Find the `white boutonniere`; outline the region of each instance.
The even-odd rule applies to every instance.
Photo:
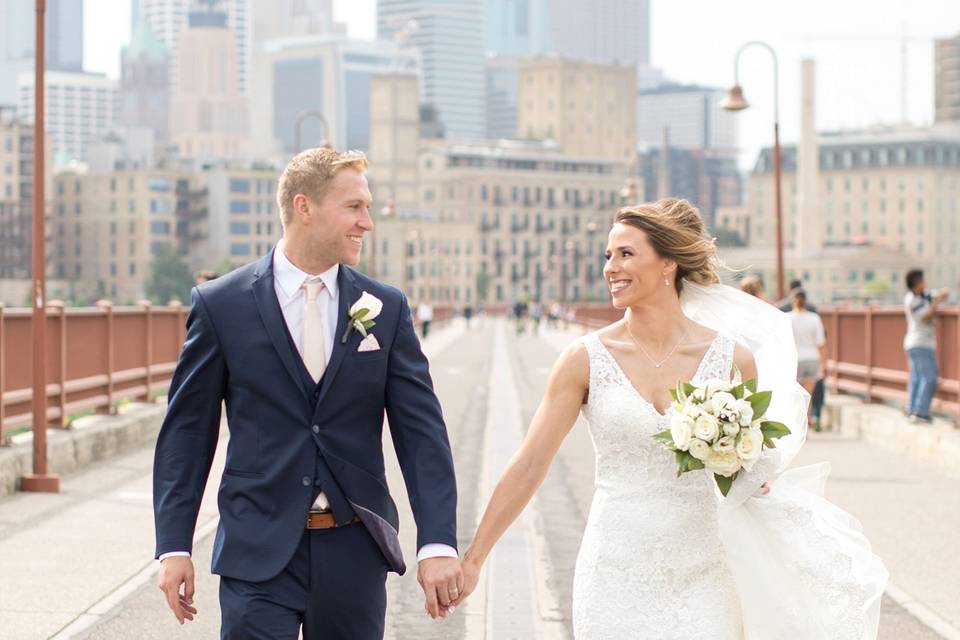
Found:
[[[364,291],[359,299],[348,309],[349,320],[347,328],[342,337],[342,343],[346,343],[352,330],[358,331],[365,339],[368,331],[376,324],[373,320],[380,314],[383,305],[381,300],[374,296]]]

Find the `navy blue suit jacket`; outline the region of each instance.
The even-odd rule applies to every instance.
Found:
[[[339,312],[334,347],[321,384],[313,388],[302,384],[302,362],[288,335],[273,283],[272,254],[194,289],[186,339],[170,386],[168,410],[157,441],[154,468],[154,502],[157,556],[170,551],[190,551],[201,499],[217,444],[222,403],[226,409],[230,437],[218,499],[220,520],[214,546],[213,573],[255,582],[275,577],[288,563],[304,531],[307,511],[321,489],[329,494],[338,523],[357,515],[376,541],[388,569],[401,574],[406,571],[398,540],[399,517],[386,483],[382,446],[383,419],[385,411],[418,529],[418,544],[441,543],[456,548],[456,489],[452,457],[440,407],[413,325],[409,305],[399,290],[369,278],[342,264],[339,270]],[[378,351],[356,352],[362,336],[352,330],[346,343],[340,341],[347,327],[347,310],[366,290],[384,303],[372,332],[382,348]]]

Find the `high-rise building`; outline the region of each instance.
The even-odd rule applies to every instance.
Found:
[[[576,61],[553,57],[539,57],[522,60],[520,67],[518,130],[519,137],[556,141],[564,153],[571,156],[603,158],[627,161],[635,155],[636,117],[634,97],[636,93],[636,75],[634,67]]]
[[[486,72],[487,106],[486,138],[490,139],[515,138],[518,134],[518,114],[519,72],[521,58],[503,55],[492,55],[487,58]]]
[[[32,271],[31,259],[33,163],[33,128],[18,118],[12,108],[0,109],[0,279],[20,279],[29,278]],[[17,299],[16,304],[23,303]]]
[[[117,123],[118,104],[118,89],[116,81],[101,74],[77,72],[50,71],[45,74],[45,123],[54,156],[55,165],[62,166],[75,161],[85,161],[88,145],[99,140]],[[32,123],[34,110],[34,72],[23,72],[17,79],[18,98],[17,102],[19,118]]]
[[[328,34],[274,39],[261,43],[255,66],[255,90],[251,93],[253,151],[260,157],[277,153],[287,157],[297,149],[296,134],[299,122],[300,148],[315,146],[326,140],[337,148],[368,150],[369,146],[371,78],[388,72],[420,75],[420,60],[415,50],[399,48],[392,42],[353,40],[341,35]]]
[[[153,131],[155,140],[162,141],[167,138],[169,89],[168,78],[168,55],[166,49],[152,31],[148,21],[142,19],[134,29],[129,46],[123,47],[121,59],[120,106],[120,124],[131,127],[144,127]]]
[[[333,0],[272,0],[268,2],[256,2],[252,3],[253,39],[257,46],[267,40],[283,37],[332,34],[346,35],[346,24],[335,22],[333,16]]]
[[[497,55],[529,56],[534,55],[551,55],[606,64],[633,65],[640,69],[650,64],[650,0],[594,0],[590,2],[579,0],[486,0],[486,49]]]
[[[661,146],[666,128],[671,147],[686,149],[710,149],[715,151],[736,152],[738,145],[737,115],[721,109],[720,104],[725,92],[721,89],[694,85],[683,85],[668,83],[653,89],[639,91],[636,99],[637,119],[637,142],[641,149]]]
[[[17,77],[23,72],[32,71],[35,46],[35,3],[22,0],[0,0],[0,104],[14,104],[16,97]],[[45,66],[47,70],[64,71],[83,71],[83,0],[50,0],[46,3],[45,26]]]
[[[960,123],[960,33],[952,38],[938,39],[935,44],[935,121]]]
[[[165,47],[170,57],[169,79],[172,86],[176,75],[177,55],[178,43],[181,35],[189,26],[189,15],[192,9],[206,10],[212,7],[224,11],[227,16],[227,25],[234,39],[237,58],[235,70],[237,87],[242,94],[246,94],[249,87],[249,71],[251,62],[252,32],[253,27],[250,12],[250,0],[139,0],[137,12],[140,17],[148,20],[153,31]]]
[[[442,0],[377,0],[378,37],[383,40],[404,39],[421,51],[423,68],[423,102],[432,106],[438,113],[447,136],[453,138],[482,139],[486,132],[485,107],[484,0],[464,0],[457,2]]]
[[[249,134],[248,127],[247,101],[240,93],[237,81],[238,57],[234,35],[228,28],[226,14],[220,11],[199,9],[190,13],[189,26],[180,36],[177,48],[176,74],[170,97],[169,126],[170,141],[176,146],[182,156],[199,160],[206,160],[242,157],[247,151]]]

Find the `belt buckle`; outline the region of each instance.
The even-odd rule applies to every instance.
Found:
[[[311,516],[315,514],[327,514],[333,512],[328,508],[324,510],[310,509],[308,512],[306,519],[305,525],[308,530],[310,529],[310,524]]]

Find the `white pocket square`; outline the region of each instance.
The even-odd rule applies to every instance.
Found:
[[[376,338],[373,334],[368,334],[359,344],[356,352],[367,352],[380,350],[380,346]]]

